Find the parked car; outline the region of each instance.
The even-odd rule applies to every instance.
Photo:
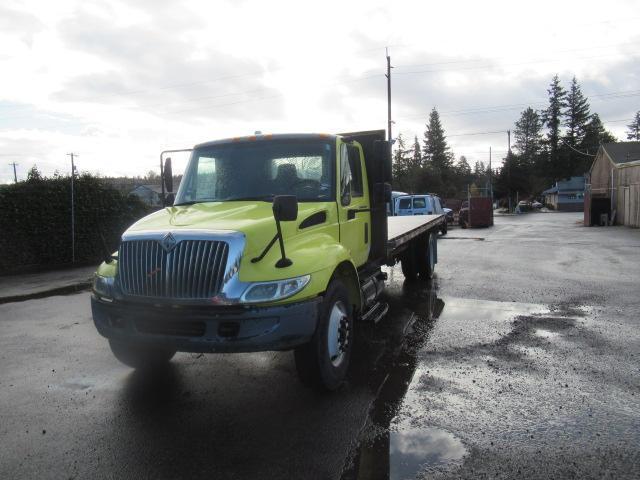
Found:
[[[526,212],[531,210],[532,206],[531,202],[523,200],[521,201],[519,201],[517,207],[518,208],[520,212]]]
[[[445,208],[447,207],[443,208],[443,209],[447,222],[447,223],[452,224],[454,223],[454,211],[450,208]]]
[[[534,208],[539,209],[543,207],[543,204],[537,201],[535,201],[530,205]]]
[[[396,191],[392,191],[391,197],[391,201],[386,203],[386,207],[387,213],[390,216],[395,216],[396,214],[396,199],[397,197],[410,195],[408,193]]]
[[[444,210],[441,205],[441,200],[437,195],[427,194],[421,194],[417,195],[405,195],[396,197],[395,202],[394,215],[398,216],[417,215],[441,215],[445,214]],[[447,233],[447,222],[444,222],[441,226],[440,230],[443,235]]]

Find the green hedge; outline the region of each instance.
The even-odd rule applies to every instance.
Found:
[[[41,178],[33,175],[27,181],[0,187],[0,274],[34,267],[70,264],[72,257],[71,222],[71,177]],[[99,262],[104,256],[104,243],[110,251],[116,250],[121,233],[138,219],[152,211],[135,196],[125,196],[96,177],[85,174],[75,179],[75,263]]]

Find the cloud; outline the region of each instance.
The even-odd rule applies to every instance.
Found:
[[[1,6],[0,7],[0,30],[5,34],[12,34],[16,36],[29,46],[31,46],[33,41],[33,36],[44,28],[43,24],[35,15]]]
[[[78,150],[80,167],[105,173],[143,174],[156,165],[158,151],[261,130],[266,132],[319,131],[332,132],[386,127],[385,45],[389,45],[394,67],[392,79],[394,132],[422,136],[429,111],[437,105],[454,152],[474,160],[486,160],[491,145],[497,158],[506,148],[506,133],[477,136],[455,136],[463,133],[511,129],[521,110],[532,102],[544,101],[550,77],[557,71],[565,83],[576,73],[586,95],[637,89],[640,78],[636,51],[640,38],[634,29],[633,5],[625,0],[611,0],[611,17],[604,18],[599,4],[587,1],[578,12],[563,3],[543,1],[517,19],[505,16],[513,7],[508,1],[489,4],[396,2],[392,7],[381,0],[329,1],[314,10],[302,2],[172,1],[72,0],[0,8],[0,69],[11,74],[0,77],[0,139],[5,147],[29,153],[23,163],[39,158],[47,168],[66,168],[65,152]],[[629,118],[638,108],[638,96],[604,96],[592,99],[592,107],[604,120]],[[8,166],[2,166],[3,181],[13,175]],[[607,38],[586,32],[598,32],[607,29]],[[545,15],[552,4],[557,16]],[[571,13],[571,26],[561,20]]]

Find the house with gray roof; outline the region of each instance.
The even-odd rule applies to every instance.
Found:
[[[571,212],[583,211],[584,207],[584,200],[585,180],[584,176],[575,176],[563,180],[557,181],[553,187],[542,192],[544,196],[545,204],[559,211],[573,211]]]

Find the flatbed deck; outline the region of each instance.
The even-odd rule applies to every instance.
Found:
[[[412,216],[388,216],[388,223],[387,255],[392,256],[396,251],[401,249],[404,245],[412,239],[428,230],[432,229],[445,221],[445,215],[414,215]]]

